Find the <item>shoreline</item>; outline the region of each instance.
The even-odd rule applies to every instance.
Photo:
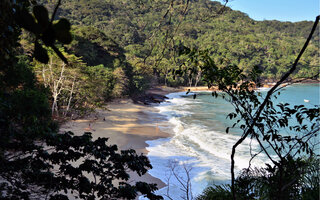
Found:
[[[133,99],[117,99],[109,103],[102,109],[97,109],[96,112],[82,119],[71,120],[65,123],[61,126],[60,131],[71,131],[78,135],[82,134],[85,132],[91,132],[93,139],[97,139],[99,137],[109,138],[108,145],[115,144],[117,145],[119,150],[133,149],[136,150],[137,154],[143,154],[148,157],[148,152],[146,147],[150,146],[145,142],[148,141],[155,140],[161,138],[167,138],[172,136],[168,133],[160,130],[159,126],[169,126],[167,118],[159,113],[158,109],[154,107],[156,105],[166,101],[165,95],[176,92],[186,92],[189,88],[192,91],[214,91],[205,86],[193,87],[184,87],[174,88],[162,86],[158,86],[147,91],[144,97]],[[128,182],[132,182],[141,181],[149,183],[156,183],[159,190],[167,185],[164,182],[158,178],[152,176],[147,172],[146,174],[140,177],[134,173],[130,173],[130,178]]]
[[[97,109],[96,112],[86,117],[79,119],[71,120],[61,125],[60,132],[71,131],[76,135],[81,135],[85,132],[91,132],[93,139],[97,139],[99,137],[109,138],[107,144],[112,145],[114,144],[118,146],[118,150],[134,149],[139,154],[144,154],[146,157],[148,153],[146,147],[150,146],[145,142],[147,141],[170,137],[170,134],[160,130],[159,125],[164,125],[167,123],[167,119],[162,115],[158,111],[154,106],[158,103],[165,101],[164,95],[174,92],[184,91],[180,88],[169,88],[157,87],[147,91],[147,95],[158,97],[159,101],[151,102],[147,104],[137,101],[129,99],[117,99],[109,103],[102,109]],[[134,182],[141,181],[149,183],[156,183],[159,190],[167,185],[158,178],[151,176],[148,172],[141,177],[134,173],[129,172],[130,176],[129,182]]]

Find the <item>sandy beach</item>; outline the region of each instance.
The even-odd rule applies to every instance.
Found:
[[[160,130],[158,126],[165,127],[167,123],[167,121],[165,117],[158,113],[159,111],[153,106],[158,103],[151,104],[143,102],[143,98],[147,98],[152,99],[156,98],[156,103],[159,96],[157,95],[165,95],[169,93],[183,91],[188,91],[187,87],[176,88],[164,87],[158,87],[148,90],[146,96],[136,99],[138,100],[124,99],[118,99],[109,103],[103,108],[95,110],[96,112],[82,119],[72,120],[62,125],[60,129],[61,132],[68,131],[73,131],[76,135],[80,135],[86,132],[91,132],[94,140],[100,137],[109,138],[108,144],[116,144],[120,150],[130,149],[135,149],[137,153],[147,155],[148,151],[145,149],[148,145],[146,141],[170,136],[171,135]],[[140,177],[135,173],[131,173],[129,182],[142,181],[149,183],[156,183],[159,189],[167,185],[159,179],[152,176],[148,173]],[[207,90],[207,87],[200,87],[194,88],[193,86],[192,91]]]
[[[91,132],[94,140],[100,137],[109,138],[108,144],[116,144],[120,150],[130,149],[131,148],[136,150],[138,154],[143,153],[145,156],[148,153],[146,149],[147,145],[146,141],[165,137],[169,137],[169,134],[164,132],[159,129],[159,124],[165,127],[166,119],[158,113],[158,110],[151,105],[147,105],[134,103],[134,101],[130,99],[118,99],[111,102],[101,109],[97,109],[95,113],[83,119],[72,120],[62,125],[60,129],[61,132],[67,131],[71,131],[75,133],[75,135],[80,135],[86,132]],[[160,189],[166,185],[160,179],[153,177],[148,173],[140,177],[136,173],[131,173],[129,182],[142,181],[149,183],[156,183]],[[148,91],[148,94],[153,94],[164,95],[169,93],[184,90],[182,89],[170,89],[156,88]]]
[[[73,131],[76,135],[80,135],[86,132],[91,132],[94,140],[100,137],[109,138],[108,144],[116,144],[120,150],[135,149],[137,153],[147,155],[148,153],[146,149],[148,145],[146,141],[170,136],[171,135],[160,130],[159,126],[164,127],[168,124],[166,118],[160,114],[158,110],[154,107],[157,103],[150,104],[150,102],[146,103],[144,100],[148,99],[148,100],[152,99],[158,101],[159,95],[165,95],[174,92],[188,91],[189,87],[172,88],[168,87],[156,87],[158,88],[153,88],[147,91],[146,95],[135,100],[127,99],[118,99],[108,103],[107,105],[100,109],[97,109],[96,112],[82,119],[71,120],[61,126],[60,130],[61,132],[68,131]],[[156,183],[160,189],[166,185],[160,179],[153,177],[149,174],[146,174],[140,178],[137,174],[131,173],[131,177],[130,182],[138,181],[142,181],[150,183]],[[198,87],[190,87],[191,91],[210,91],[215,90],[202,86]]]

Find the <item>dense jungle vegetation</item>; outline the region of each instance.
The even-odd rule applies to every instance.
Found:
[[[106,137],[93,140],[90,132],[78,137],[70,132],[58,135],[58,125],[54,119],[60,117],[80,116],[113,98],[140,94],[152,85],[163,84],[171,86],[190,85],[198,85],[206,83],[219,84],[226,92],[239,98],[237,102],[246,101],[251,105],[241,117],[245,119],[244,138],[250,136],[260,138],[252,129],[262,126],[260,114],[275,114],[268,98],[260,104],[254,95],[230,90],[233,85],[240,81],[236,75],[247,75],[257,69],[262,72],[261,79],[269,81],[281,77],[295,60],[312,26],[312,22],[300,22],[296,23],[272,21],[254,21],[245,14],[209,0],[177,1],[158,0],[150,1],[73,0],[63,1],[55,16],[56,1],[3,0],[0,6],[0,135],[0,199],[68,199],[67,194],[83,199],[133,199],[140,193],[151,199],[163,199],[154,194],[157,185],[140,182],[131,185],[126,182],[129,178],[128,169],[140,175],[144,174],[152,167],[147,157],[136,154],[134,150],[118,151],[117,145],[108,145]],[[319,52],[319,30],[318,28],[297,66],[292,78],[311,77],[318,78]],[[305,169],[305,165],[317,166],[318,161],[293,160],[289,157],[280,155],[283,160],[270,169],[274,174],[267,181],[267,185],[277,185],[278,175],[281,181],[294,170]],[[319,184],[313,185],[314,181],[310,181],[311,187],[306,187],[300,176],[295,179],[294,186],[290,181],[286,195],[306,194],[312,198],[319,193]],[[299,107],[290,110],[286,104],[284,120],[297,113],[299,118],[319,121],[319,108],[306,109]],[[271,132],[261,131],[267,141],[276,136],[276,142],[284,143],[272,127],[284,125],[281,120],[276,120],[277,115],[274,120],[268,121]],[[209,63],[206,67],[221,72],[223,76],[209,76],[198,67],[201,62]],[[303,145],[307,142],[294,138],[289,138],[291,142]],[[96,180],[91,182],[84,174],[92,173]],[[271,198],[278,195],[278,190],[269,189]],[[316,135],[319,130],[313,126],[310,138]],[[251,114],[257,106],[259,112],[253,119]],[[256,174],[257,179],[264,175],[263,171]],[[227,196],[235,198],[228,189]],[[302,192],[295,190],[295,186],[301,188]],[[177,72],[186,71],[180,77]],[[249,182],[254,184],[255,176]],[[113,185],[115,179],[121,182]],[[233,183],[233,193],[237,185]],[[281,154],[283,149],[277,149]],[[206,192],[211,192],[210,187]]]
[[[20,58],[29,62],[40,81],[51,90],[53,97],[52,114],[67,116],[72,114],[82,115],[109,100],[115,98],[126,96],[135,96],[142,93],[151,86],[160,84],[170,86],[195,86],[204,85],[201,68],[190,62],[186,56],[179,53],[184,45],[195,50],[206,50],[216,63],[222,66],[234,64],[247,73],[257,66],[263,71],[259,81],[274,81],[283,75],[294,60],[313,22],[304,21],[295,23],[274,21],[255,21],[242,12],[233,10],[217,2],[208,0],[192,1],[119,1],[100,0],[88,1],[71,0],[63,1],[55,16],[55,20],[66,18],[72,23],[71,31],[73,42],[60,48],[69,59],[73,65],[64,67],[62,61],[51,51],[49,64],[42,64],[31,59],[34,37],[30,34],[24,31],[20,41],[25,58]],[[299,63],[297,71],[292,78],[318,77],[319,57],[319,34],[318,30],[303,57]],[[55,7],[55,1],[40,1],[52,13]],[[176,77],[176,72],[188,69],[187,73]],[[49,69],[55,69],[53,74]]]
[[[249,71],[255,66],[259,66],[263,71],[262,78],[270,81],[280,78],[293,61],[309,32],[313,22],[307,21],[293,23],[289,22],[269,21],[256,21],[248,17],[248,15],[239,11],[234,11],[228,7],[224,8],[219,2],[204,0],[182,1],[173,1],[172,5],[167,1],[160,0],[154,1],[126,1],[96,0],[92,1],[76,0],[64,1],[57,16],[67,18],[76,27],[88,26],[94,32],[96,28],[103,33],[121,47],[128,63],[133,67],[133,77],[135,86],[142,90],[149,86],[156,76],[156,83],[167,84],[171,86],[185,85],[189,82],[187,77],[174,80],[169,71],[184,64],[184,58],[177,56],[173,50],[177,48],[182,44],[189,47],[203,50],[207,49],[216,63],[222,63],[222,65],[235,64],[245,71]],[[316,75],[319,62],[319,34],[318,30],[298,66],[299,69],[294,78],[308,77]],[[88,60],[88,50],[93,47],[83,45],[83,50],[71,52],[78,56],[82,56],[84,62],[91,66],[93,61]],[[42,0],[44,4],[52,9],[55,2]],[[104,52],[97,53],[91,56],[101,57]],[[86,37],[90,38],[89,30]],[[193,80],[192,86],[197,82]]]
[[[33,1],[23,0],[19,1],[3,0],[0,5],[0,134],[0,199],[45,199],[56,200],[75,199],[135,199],[138,194],[144,195],[150,199],[163,199],[153,193],[157,189],[156,184],[150,184],[143,182],[127,183],[130,176],[128,170],[140,176],[144,174],[152,167],[147,157],[143,155],[137,155],[134,149],[118,150],[117,146],[108,144],[108,138],[99,138],[94,140],[89,132],[75,136],[73,132],[58,133],[59,127],[57,122],[54,118],[62,115],[67,116],[72,110],[80,112],[84,109],[93,107],[97,104],[106,100],[112,88],[118,88],[116,78],[110,78],[117,70],[112,71],[101,64],[90,68],[77,56],[67,53],[65,49],[55,43],[59,41],[63,44],[70,44],[70,48],[77,47],[78,43],[71,43],[70,23],[64,19],[54,22],[53,17],[49,18],[47,9]],[[99,45],[115,46],[106,40]],[[98,33],[96,40],[103,39],[103,35]],[[119,68],[123,63],[119,61],[115,62]],[[79,38],[84,33],[79,30]],[[116,54],[109,57],[122,57]],[[22,34],[22,30],[28,31],[28,33]],[[31,43],[29,37],[35,37]],[[118,78],[123,72],[117,72]],[[88,178],[88,174],[92,174],[92,179]]]

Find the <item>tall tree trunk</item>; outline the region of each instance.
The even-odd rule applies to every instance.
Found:
[[[70,108],[71,102],[73,95],[74,88],[75,82],[75,76],[72,83],[71,91],[70,89],[70,94],[66,110],[65,111],[64,116],[66,116]]]
[[[200,70],[199,70],[197,75],[195,79],[195,87],[197,87],[197,85],[199,82],[201,78],[202,71]]]
[[[167,86],[167,78],[168,74],[166,72],[165,77],[165,86]]]
[[[63,82],[64,78],[63,75],[65,68],[65,63],[63,63],[62,66],[59,78],[58,80],[54,80],[53,83],[52,94],[53,98],[52,111],[52,115],[54,115],[55,110],[56,112],[57,117],[59,114],[58,110],[58,106],[57,101],[58,103],[58,97],[61,92],[63,88]],[[52,68],[52,66],[50,66],[50,70],[53,77],[53,75]],[[53,78],[52,76],[52,80]]]

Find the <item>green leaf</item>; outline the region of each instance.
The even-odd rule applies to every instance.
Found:
[[[58,21],[58,22],[53,25],[53,29],[56,31],[69,31],[71,28],[70,22],[67,19],[63,18]]]
[[[44,33],[43,33],[41,38],[45,45],[48,46],[52,46],[54,44],[55,40],[55,34],[53,29],[51,28],[53,27],[48,27],[50,28],[46,29]]]
[[[65,44],[70,44],[72,41],[72,37],[70,32],[67,32],[60,31],[56,32],[56,36],[55,34],[57,40],[62,43]]]
[[[38,42],[38,41],[35,42],[34,55],[35,59],[39,61],[39,62],[46,63],[44,64],[48,63],[49,59],[47,52],[47,50],[42,47]]]
[[[44,27],[47,27],[49,23],[48,13],[47,9],[43,6],[39,5],[33,7],[33,13],[39,24]]]
[[[64,44],[70,44],[72,40],[72,36],[70,32],[71,25],[67,19],[62,18],[62,19],[59,20],[58,23],[54,24],[53,26],[54,32],[55,30],[55,35],[57,40]]]
[[[31,32],[35,33],[39,33],[40,31],[40,29],[36,23],[34,18],[26,9],[16,10],[15,16],[16,20],[21,27]]]

